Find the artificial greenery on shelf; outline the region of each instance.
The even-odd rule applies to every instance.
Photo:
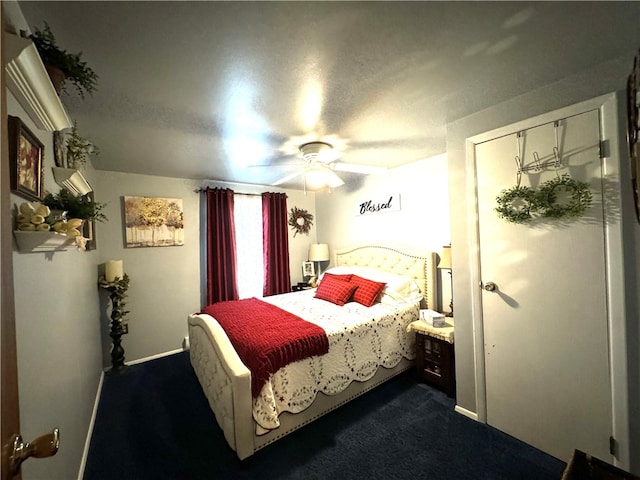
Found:
[[[66,156],[67,166],[70,168],[79,168],[86,165],[89,156],[96,156],[100,154],[98,147],[87,139],[79,135],[77,127],[77,122],[74,122],[71,132],[66,138]]]
[[[34,33],[28,36],[34,43],[43,62],[57,68],[63,72],[67,81],[74,85],[81,98],[84,99],[86,93],[93,94],[97,87],[98,76],[81,58],[82,52],[74,54],[62,49],[58,46],[55,38],[47,22],[44,22],[44,28],[41,30],[36,27]],[[66,84],[64,84],[61,89],[65,92]]]
[[[65,189],[61,189],[58,193],[48,193],[45,197],[43,203],[52,210],[57,210],[66,211],[69,218],[78,218],[83,220],[105,222],[107,218],[103,211],[107,204],[93,201],[85,195],[76,197]]]

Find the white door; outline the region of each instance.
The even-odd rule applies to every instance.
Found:
[[[607,327],[605,249],[602,196],[603,192],[600,154],[599,112],[594,110],[559,121],[557,128],[551,123],[528,129],[520,136],[520,150],[516,133],[475,145],[477,182],[481,276],[483,285],[493,281],[498,287],[493,291],[482,290],[482,320],[484,328],[487,423],[565,461],[578,449],[611,462],[609,443],[612,426],[612,416]],[[512,224],[498,217],[495,211],[497,194],[516,184],[516,155],[522,157],[525,168],[534,163],[534,151],[541,162],[552,160],[556,136],[563,165],[556,173],[555,168],[532,169],[522,174],[522,185],[537,188],[541,183],[564,173],[589,184],[593,197],[592,204],[583,217],[570,221],[535,219],[531,224]]]

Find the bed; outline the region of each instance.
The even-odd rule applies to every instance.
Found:
[[[379,246],[360,246],[337,251],[333,265],[326,272],[336,274],[353,271],[365,274],[374,270],[381,273],[378,279],[388,279],[396,276],[409,277],[419,291],[419,297],[405,303],[379,301],[370,308],[351,302],[339,307],[329,305],[329,314],[323,309],[319,317],[328,318],[336,328],[325,328],[330,346],[327,354],[295,362],[274,373],[257,398],[252,393],[251,372],[234,349],[226,332],[215,318],[205,313],[191,314],[188,319],[191,363],[218,423],[229,445],[241,460],[253,455],[258,450],[368,391],[411,367],[415,358],[414,336],[406,333],[406,325],[418,318],[419,308],[435,308],[435,254],[416,252],[408,248]],[[356,368],[344,368],[329,361],[339,348],[345,352],[338,330],[346,330],[347,313],[374,317],[379,332],[381,325],[391,333],[383,338],[390,343],[390,352],[379,356],[381,360],[375,366],[354,349],[350,356],[353,361],[361,361]],[[319,304],[331,303],[313,298],[317,290],[313,289],[261,299],[286,310],[295,309],[295,305],[305,305],[301,313],[292,311],[307,321],[317,322],[313,315]],[[290,379],[300,378],[310,382],[297,388],[298,398],[280,404],[282,385],[289,386]],[[380,332],[372,341],[366,337],[371,333],[357,326],[355,335],[364,338],[364,344],[374,343],[379,350]],[[328,372],[317,378],[318,362],[343,370],[339,372]],[[336,387],[334,378],[340,378],[342,385]],[[384,292],[391,287],[392,279]],[[353,369],[356,373],[344,374]]]

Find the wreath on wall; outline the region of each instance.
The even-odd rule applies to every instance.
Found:
[[[313,224],[313,215],[302,209],[298,209],[297,207],[293,207],[289,214],[288,226],[289,224],[294,232],[294,237],[299,233],[308,235],[311,227]]]
[[[588,184],[574,179],[566,174],[564,174],[556,178],[545,182],[538,189],[536,201],[536,209],[542,217],[549,218],[569,218],[581,216],[591,205],[592,197]],[[559,203],[559,193],[564,190],[569,201]]]

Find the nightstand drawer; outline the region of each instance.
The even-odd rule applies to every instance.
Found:
[[[432,338],[427,336],[422,335],[422,341],[420,342],[422,346],[422,352],[426,361],[427,358],[436,362],[441,362],[443,355],[443,346],[441,341]]]
[[[438,387],[445,387],[447,382],[447,377],[444,376],[443,371],[443,367],[439,365],[426,361],[423,369],[422,370],[422,377],[424,381]]]

